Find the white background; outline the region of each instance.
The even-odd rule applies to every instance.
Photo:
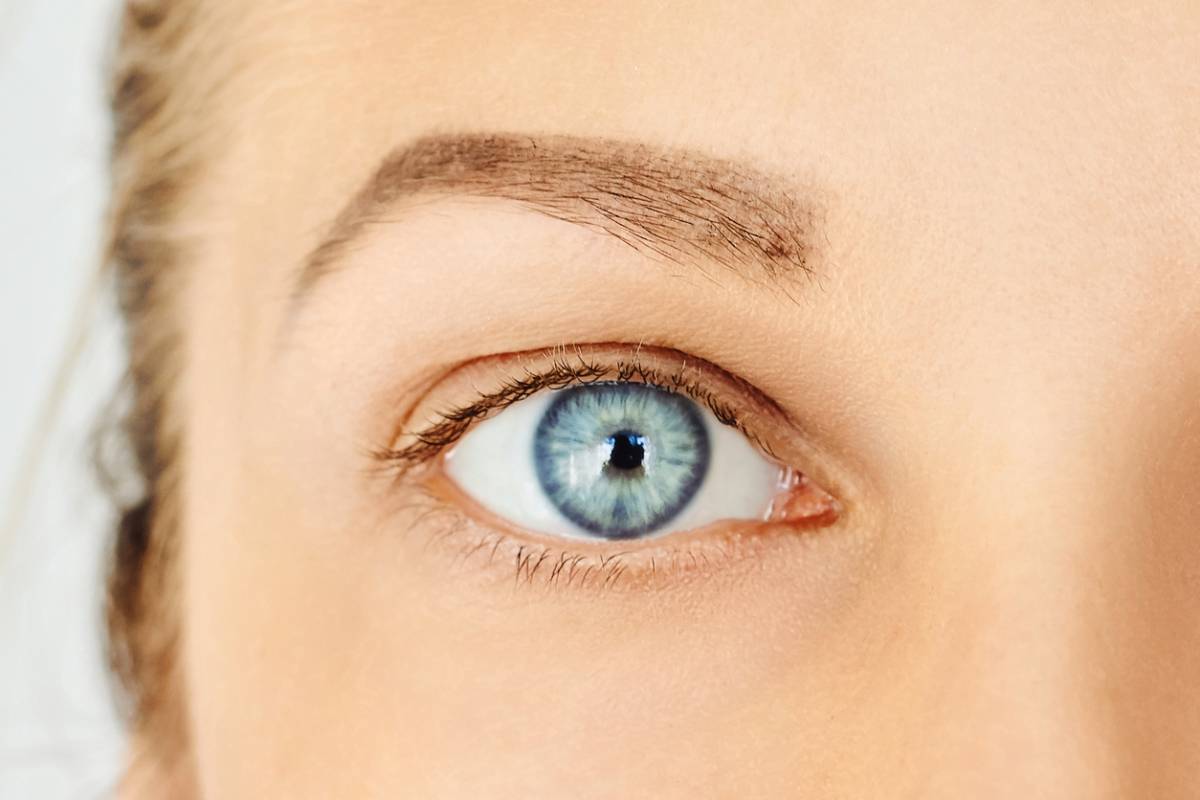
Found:
[[[0,0],[0,799],[107,797],[119,768],[121,739],[102,662],[100,577],[107,532],[107,507],[89,482],[86,461],[87,432],[119,369],[115,328],[103,305],[84,301],[97,266],[105,190],[106,122],[104,106],[104,69],[117,16],[115,0]],[[69,372],[70,382],[46,438],[35,436],[75,326],[84,325],[85,346]]]

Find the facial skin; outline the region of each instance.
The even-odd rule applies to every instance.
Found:
[[[182,299],[187,365],[176,395],[183,408],[182,661],[194,778],[204,798],[1187,797],[1200,780],[1200,187],[1200,94],[1195,83],[1200,17],[1188,2],[1098,11],[1093,4],[575,3],[570,4],[223,1],[210,4],[233,65],[209,139],[221,143],[196,186],[186,226],[196,242]],[[749,530],[731,556],[649,573],[636,554],[623,580],[561,582],[519,576],[512,547],[546,538],[511,530],[495,559],[469,555],[471,536],[496,523],[450,491],[429,495],[382,473],[372,452],[392,446],[409,413],[427,417],[502,379],[549,347],[628,350],[638,345],[709,362],[770,398],[787,417],[754,416],[776,453],[841,504],[832,524]],[[397,198],[297,300],[298,276],[341,212],[386,157],[427,136],[493,133],[636,148],[719,164],[809,211],[804,267],[775,282],[684,248],[667,258],[515,199],[449,189]],[[731,534],[725,524],[669,538],[680,553]],[[648,544],[584,542],[591,558]],[[467,380],[451,370],[485,358]]]

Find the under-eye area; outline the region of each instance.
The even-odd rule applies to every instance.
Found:
[[[482,358],[449,370],[405,415],[391,444],[374,452],[394,491],[420,498],[414,503],[436,539],[453,545],[464,560],[515,569],[518,578],[543,578],[556,584],[615,583],[619,578],[645,574],[661,580],[676,572],[718,568],[722,559],[756,553],[771,536],[813,536],[838,521],[842,509],[835,495],[809,478],[804,464],[792,463],[785,440],[795,434],[784,411],[750,384],[712,364],[677,351],[635,344],[579,346]]]

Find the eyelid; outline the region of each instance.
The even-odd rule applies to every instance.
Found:
[[[521,529],[481,507],[440,473],[423,482],[409,508],[416,519],[436,520],[428,533],[430,545],[447,551],[457,567],[487,579],[507,581],[513,584],[579,590],[622,591],[659,590],[685,586],[690,578],[700,578],[708,582],[755,570],[758,562],[776,548],[792,549],[800,559],[809,560],[815,555],[807,532],[832,525],[837,520],[840,506],[828,515],[810,517],[798,524],[781,521],[760,521],[731,526],[722,523],[645,540],[565,540]]]
[[[751,421],[770,418],[774,426],[791,422],[781,407],[751,384],[709,362],[672,349],[626,344],[589,344],[475,359],[448,372],[427,394],[435,395],[443,384],[467,384],[469,401],[431,406],[420,401],[403,416],[388,444],[373,451],[375,460],[399,477],[430,461],[463,437],[475,424],[539,392],[605,380],[648,382],[685,395],[708,408],[721,423],[736,428],[769,457],[779,460],[770,438]],[[480,390],[479,381],[490,381],[494,388]],[[430,421],[417,427],[412,421],[425,416]]]

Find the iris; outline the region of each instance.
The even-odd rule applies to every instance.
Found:
[[[534,436],[534,462],[541,489],[557,509],[572,522],[602,538],[617,539],[637,537],[657,529],[678,515],[696,494],[704,480],[710,461],[710,440],[698,406],[688,398],[646,383],[604,382],[570,388],[558,392],[540,420]]]

